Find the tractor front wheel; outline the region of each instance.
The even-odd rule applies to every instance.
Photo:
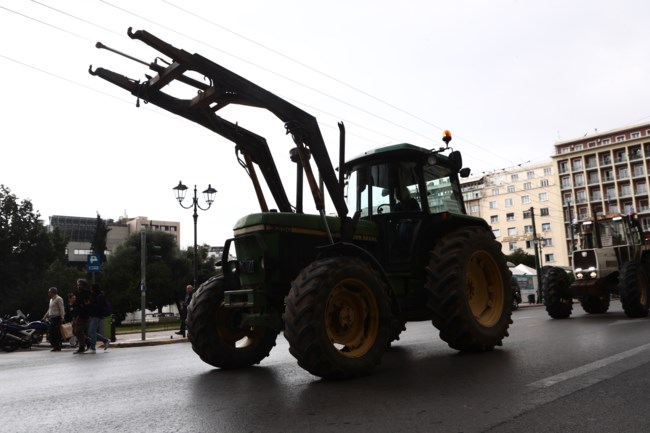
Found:
[[[650,300],[649,297],[649,285],[648,276],[643,266],[636,262],[626,262],[621,269],[619,279],[619,292],[622,305],[627,316],[632,318],[648,317]]]
[[[225,284],[223,276],[216,276],[203,283],[193,297],[187,310],[187,322],[188,338],[192,344],[192,348],[205,363],[224,369],[232,369],[252,366],[268,356],[271,350],[275,345],[278,331],[269,327],[263,327],[245,326],[241,324],[242,318],[248,313],[254,313],[250,308],[226,308],[223,304],[224,298]]]
[[[328,379],[341,379],[363,375],[379,363],[394,333],[387,285],[376,271],[364,260],[348,257],[333,257],[317,260],[302,270],[293,282],[286,303],[284,318],[285,327],[284,334],[290,345],[290,353],[298,360],[298,364],[313,375]]]
[[[562,319],[567,318],[571,315],[572,309],[572,297],[568,294],[570,285],[568,275],[562,268],[556,267],[552,267],[544,274],[542,282],[542,289],[544,293],[544,297],[546,310],[550,317],[556,319]]]
[[[428,278],[426,284],[429,296],[428,308],[433,312],[433,324],[439,329],[441,338],[451,347],[458,350],[470,352],[486,351],[502,345],[502,341],[508,334],[507,330],[511,322],[512,291],[510,281],[511,275],[508,269],[506,260],[501,251],[501,244],[495,240],[491,232],[482,228],[471,227],[458,230],[441,239],[431,253],[429,265],[426,269]]]
[[[607,312],[609,308],[610,304],[610,295],[611,294],[607,293],[603,295],[588,295],[580,296],[579,300],[584,311],[589,314],[602,314]]]

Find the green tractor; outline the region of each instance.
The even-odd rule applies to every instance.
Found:
[[[261,362],[270,352],[282,331],[299,366],[316,376],[333,380],[363,375],[380,363],[383,354],[409,321],[430,320],[450,347],[463,352],[482,352],[501,345],[511,322],[512,293],[506,260],[486,221],[466,215],[458,177],[468,176],[470,170],[462,167],[461,153],[449,148],[450,132],[443,133],[444,147],[431,150],[404,143],[376,149],[345,161],[345,129],[340,123],[339,162],[337,175],[314,117],[264,89],[201,56],[175,48],[147,32],[128,30],[128,35],[147,44],[172,60],[164,65],[157,61],[148,65],[157,75],[141,83],[103,68],[88,71],[130,92],[134,96],[199,124],[234,142],[238,159],[251,178],[261,211],[241,218],[234,227],[234,237],[225,241],[221,272],[199,286],[187,311],[188,336],[194,350],[205,363],[224,369],[248,367]],[[289,200],[265,139],[217,115],[218,111],[232,103],[267,109],[282,121],[295,146],[288,154],[297,167],[295,206]],[[163,91],[174,81],[197,89],[191,99],[179,99]],[[307,180],[318,214],[303,213],[303,179]],[[257,171],[263,176],[277,208],[269,208]],[[326,189],[337,214],[327,215],[323,203]],[[205,76],[205,80],[195,79],[188,72]],[[227,259],[234,249],[236,260]],[[98,47],[120,53],[98,43]]]

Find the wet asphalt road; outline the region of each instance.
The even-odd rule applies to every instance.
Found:
[[[381,365],[366,377],[343,382],[324,382],[301,369],[289,353],[286,341],[280,336],[271,356],[255,367],[236,371],[219,371],[202,362],[187,343],[142,347],[114,348],[92,355],[73,355],[70,350],[55,354],[44,348],[0,354],[0,405],[3,414],[0,432],[177,432],[591,432],[650,432],[650,367],[650,319],[627,319],[615,301],[606,315],[586,315],[576,303],[572,319],[560,321],[549,319],[542,307],[523,308],[513,313],[514,323],[503,347],[486,354],[462,355],[448,348],[429,322],[409,323],[401,338],[385,355]]]

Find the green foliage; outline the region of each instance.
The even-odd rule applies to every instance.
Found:
[[[111,230],[107,226],[105,221],[101,217],[99,214],[97,214],[96,225],[91,244],[91,247],[95,253],[99,255],[101,264],[106,262],[107,238],[107,233]]]
[[[173,236],[163,232],[149,231],[146,235],[146,280],[147,284],[146,299],[148,309],[160,309],[164,306],[174,304],[182,295],[184,286],[191,280],[192,262],[183,254],[178,249]],[[109,258],[104,270],[104,289],[112,305],[114,313],[118,313],[118,319],[123,319],[126,313],[134,311],[140,308],[141,300],[141,234],[137,233],[130,236]],[[156,258],[152,260],[154,254]]]
[[[12,313],[19,308],[35,317],[39,318],[47,308],[47,289],[50,285],[46,279],[46,270],[56,259],[65,260],[65,239],[58,232],[48,233],[40,219],[40,214],[34,210],[30,200],[19,200],[5,185],[0,185],[0,300],[0,314]]]
[[[515,265],[523,264],[532,268],[535,268],[535,255],[530,255],[525,252],[521,249],[516,249],[514,252],[506,256],[507,260]]]

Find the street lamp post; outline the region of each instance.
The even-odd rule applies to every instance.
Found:
[[[173,188],[176,198],[183,209],[189,209],[193,208],[194,232],[193,272],[193,286],[195,290],[197,287],[197,274],[198,270],[197,251],[197,222],[198,216],[197,209],[207,211],[211,206],[214,201],[217,191],[209,185],[207,189],[203,192],[207,207],[203,208],[199,204],[197,196],[197,189],[195,184],[194,189],[194,193],[191,204],[187,206],[183,205],[183,201],[186,195],[188,188],[179,180],[179,184]]]

